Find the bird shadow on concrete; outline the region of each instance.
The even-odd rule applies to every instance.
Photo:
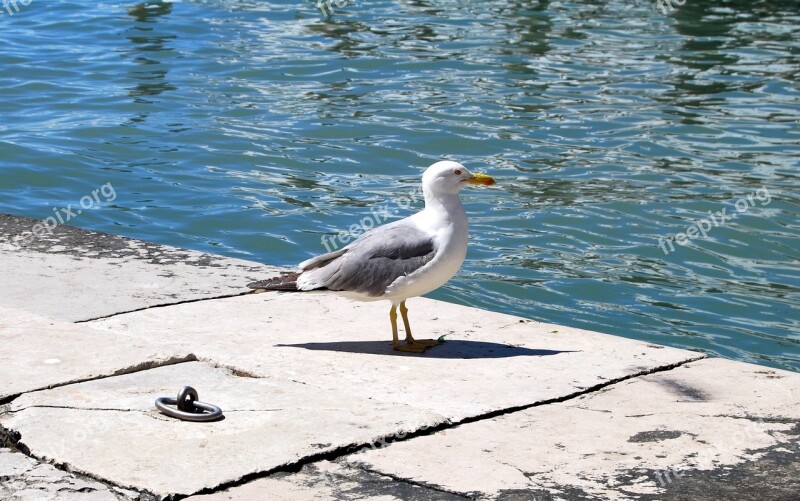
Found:
[[[563,353],[571,353],[571,351],[566,351],[539,349],[533,349],[483,341],[449,340],[441,344],[430,348],[423,353],[412,353],[393,350],[390,342],[384,341],[356,341],[324,342],[289,344],[277,344],[276,347],[283,347],[302,348],[310,350],[356,353],[377,355],[406,356],[445,359],[480,359],[503,358],[526,356],[533,356],[538,357],[556,355]]]

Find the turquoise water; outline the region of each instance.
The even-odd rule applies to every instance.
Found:
[[[471,218],[471,250],[460,275],[431,297],[556,323],[585,328],[800,371],[798,171],[800,151],[800,2],[690,0],[665,12],[653,1],[375,1],[331,2],[327,17],[310,1],[275,2],[223,0],[136,3],[18,0],[19,10],[0,15],[0,211],[42,219],[63,208],[86,206],[67,224],[288,267],[324,249],[320,238],[346,229],[377,209],[407,215],[420,204],[396,199],[412,191],[424,166],[446,157],[497,177],[497,187],[470,189],[463,197]]]

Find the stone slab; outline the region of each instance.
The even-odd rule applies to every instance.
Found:
[[[447,336],[448,341],[420,355],[392,351],[387,302],[357,303],[331,294],[266,293],[177,305],[164,309],[150,309],[91,322],[92,326],[114,333],[193,351],[199,358],[257,376],[301,382],[336,391],[347,388],[348,393],[385,402],[395,402],[434,412],[454,422],[503,410],[569,396],[612,381],[702,358],[701,354],[593,332],[531,321],[507,315],[421,298],[409,300],[411,322],[417,338]]]
[[[20,496],[39,488],[46,497],[61,484],[88,495],[106,495],[106,490],[65,479],[44,461],[110,481],[109,494],[124,496],[123,486],[160,496],[213,492],[210,499],[262,499],[267,492],[284,499],[456,499],[466,497],[493,499],[761,499],[789,499],[800,490],[798,375],[734,362],[704,359],[696,353],[424,299],[409,301],[416,338],[447,336],[449,341],[421,356],[391,351],[386,302],[359,304],[328,294],[259,294],[213,299],[243,293],[247,282],[275,274],[272,267],[66,227],[16,248],[6,237],[29,227],[33,221],[0,215],[0,298],[2,304],[52,317],[56,320],[8,309],[0,310],[0,341],[6,349],[0,359],[0,434],[34,457],[0,449],[0,479],[12,479]],[[202,398],[225,408],[226,420],[206,424],[176,422],[154,411],[154,396],[172,396],[184,383],[196,386]],[[13,468],[25,470],[27,464],[46,472],[42,485],[23,483]],[[359,448],[368,450],[330,463],[320,458],[344,455]],[[204,361],[150,368],[194,356]],[[76,326],[66,321],[84,321],[115,314]],[[100,378],[42,391],[33,390]],[[298,473],[286,471],[309,461]]]
[[[15,445],[35,457],[60,464],[71,471],[86,473],[121,487],[143,491],[160,496],[192,494],[297,462],[303,459],[349,447],[367,446],[387,435],[428,427],[444,422],[443,416],[399,404],[391,404],[352,395],[346,387],[335,392],[283,379],[245,377],[204,363],[191,362],[22,395],[7,405],[7,411],[0,416],[0,424]],[[225,419],[210,423],[194,423],[175,420],[158,412],[153,403],[156,397],[174,395],[184,384],[197,388],[201,400],[222,407]]]
[[[0,305],[29,311],[60,320],[81,321],[152,306],[249,292],[245,284],[262,276],[276,274],[276,268],[258,263],[171,247],[63,225],[55,227],[52,236],[46,233],[39,237],[22,239],[38,221],[0,213]]]
[[[132,500],[136,498],[136,493],[114,488],[88,478],[59,470],[49,464],[39,462],[20,453],[0,446],[0,499],[7,501],[111,501]]]
[[[368,450],[346,457],[349,464],[420,485],[480,499],[633,499],[648,500],[681,499],[704,500],[733,499],[797,499],[800,483],[800,374],[719,359],[706,359],[660,373],[643,376],[568,401],[536,407],[393,444],[384,448]]]
[[[417,485],[397,481],[393,478],[376,474],[330,461],[320,461],[306,466],[296,473],[282,472],[241,485],[208,495],[193,496],[187,499],[194,501],[260,501],[266,499],[273,499],[283,501],[334,500],[403,501],[409,500],[420,501],[464,501],[464,497]]]
[[[21,393],[87,380],[141,370],[150,367],[170,364],[193,359],[193,355],[177,346],[155,345],[143,339],[115,335],[85,325],[54,320],[24,311],[0,307],[0,401]]]

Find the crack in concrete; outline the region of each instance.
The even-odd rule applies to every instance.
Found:
[[[700,356],[671,364],[611,379],[566,395],[536,402],[507,408],[489,412],[475,416],[465,418],[456,422],[446,428],[453,428],[461,425],[493,418],[539,406],[568,401],[588,394],[597,392],[615,384],[636,378],[646,376],[657,373],[670,371],[678,367],[706,358],[706,354]]]
[[[123,412],[132,412],[141,413],[151,417],[158,418],[164,414],[159,414],[153,415],[152,411],[148,410],[129,408],[113,408],[91,407],[79,407],[64,405],[36,404],[13,410],[5,409],[0,414],[15,414],[30,409],[42,408],[47,409],[64,409],[82,411],[100,411]],[[268,408],[266,409],[225,409],[223,413],[242,412],[275,412],[285,410],[281,408]]]
[[[172,356],[163,360],[151,360],[117,370],[111,373],[102,375],[85,378],[81,378],[53,384],[0,398],[0,407],[8,404],[23,394],[33,393],[75,384],[77,384],[135,373],[182,363],[199,361],[195,354],[190,353],[184,356]]]
[[[129,412],[146,412],[139,409],[129,409],[109,408],[87,407],[78,407],[62,405],[56,405],[36,404],[13,410],[7,410],[5,414],[14,414],[29,409],[39,408],[62,409],[94,411],[106,411]]]
[[[232,409],[226,410],[223,412],[275,412],[285,410],[282,408],[278,408],[276,409]]]
[[[118,484],[88,472],[73,468],[64,463],[57,463],[55,460],[36,456],[30,450],[21,440],[21,434],[12,430],[9,430],[0,425],[0,447],[5,447],[13,452],[23,454],[39,463],[32,468],[16,476],[21,477],[24,473],[33,471],[42,465],[49,465],[60,471],[64,472],[75,477],[92,480],[105,486],[107,490],[119,499],[139,501],[155,501],[159,499],[154,493],[144,490]],[[137,495],[132,498],[119,491],[126,491]]]
[[[220,369],[226,370],[232,375],[236,377],[256,379],[267,379],[267,377],[258,375],[232,366],[219,363],[210,357],[203,357],[198,359],[198,361],[209,364],[215,368]]]
[[[343,445],[326,452],[322,452],[305,456],[295,461],[266,470],[248,473],[237,479],[222,483],[213,487],[205,488],[191,494],[174,494],[166,496],[163,500],[176,501],[195,495],[213,494],[282,472],[288,473],[297,472],[305,466],[322,461],[335,461],[378,443],[388,445],[396,442],[400,442],[423,436],[432,435],[441,431],[453,429],[465,424],[487,420],[535,407],[568,401],[595,392],[624,381],[657,373],[669,371],[687,364],[706,358],[706,354],[671,364],[641,371],[605,381],[569,394],[528,404],[501,409],[469,417],[453,422],[446,422],[399,436],[390,435],[365,443]],[[20,434],[0,426],[0,445],[6,444],[35,459],[40,460],[22,443]],[[144,490],[120,485],[87,472],[80,471],[88,477],[122,489],[135,491],[146,497],[141,499],[157,499],[154,493]],[[461,493],[456,493],[398,477],[396,480],[454,495],[469,499],[474,499]],[[72,471],[69,466],[52,462],[53,466],[68,472]],[[391,474],[375,471],[371,473],[380,474],[394,478]],[[199,361],[193,354],[191,358],[183,361]]]
[[[797,420],[789,418],[764,417],[747,414],[740,416],[728,414],[709,415],[703,414],[694,414],[699,417],[722,417],[732,419],[740,419],[760,423],[767,423],[790,424],[797,423]]]
[[[517,470],[529,483],[532,482],[533,473],[529,473],[524,471],[520,468],[517,466],[510,463],[498,460],[494,460],[498,463],[513,469]]]
[[[242,292],[211,297],[206,297],[182,300],[175,302],[162,303],[154,305],[150,305],[130,310],[117,312],[106,315],[75,321],[77,324],[112,318],[116,316],[153,309],[179,305],[212,300],[224,299],[242,296],[257,293],[252,290],[242,291]]]
[[[147,413],[136,409],[90,408],[49,405],[35,405],[11,411],[9,404],[23,394],[33,393],[60,387],[141,372],[146,370],[189,362],[195,362],[199,359],[192,353],[182,357],[170,357],[166,360],[156,361],[148,361],[117,370],[110,374],[59,383],[42,388],[4,397],[0,402],[0,414],[15,413],[31,407],[60,408],[83,410],[95,410],[128,412],[133,411]],[[154,501],[158,498],[154,493],[129,486],[120,485],[109,480],[85,471],[74,469],[68,465],[34,455],[26,445],[22,442],[20,433],[0,426],[0,447],[5,447],[29,457],[43,464],[48,464],[61,471],[71,474],[77,474],[96,481],[108,487],[110,491],[119,496],[117,489],[135,492],[137,501]],[[119,499],[131,499],[126,496]]]
[[[350,465],[362,471],[391,479],[397,482],[401,482],[410,485],[462,498],[463,499],[474,500],[479,498],[480,494],[466,494],[454,491],[448,490],[440,486],[436,486],[391,474],[372,469],[362,465]]]
[[[0,408],[9,404],[12,402],[22,394],[18,393],[17,393],[0,398]],[[0,412],[1,415],[3,413],[1,412]]]
[[[358,452],[375,444],[385,444],[385,446],[423,436],[432,435],[444,430],[449,430],[465,424],[486,420],[539,406],[562,402],[593,393],[620,382],[661,372],[666,372],[690,363],[707,358],[704,354],[693,358],[671,364],[650,369],[608,380],[598,384],[567,395],[528,404],[497,410],[451,422],[446,422],[405,434],[401,437],[394,435],[390,435],[378,438],[368,443],[343,445],[329,451],[306,456],[295,461],[262,472],[252,472],[234,480],[212,487],[203,489],[190,495],[199,495],[214,494],[278,473],[297,472],[305,466],[322,461],[335,461],[345,456]],[[183,499],[189,496],[183,495],[174,495],[168,498],[172,501]],[[449,492],[420,483],[419,486]],[[460,492],[451,494],[466,497]],[[398,477],[397,480],[405,480]],[[466,499],[473,499],[467,496]]]
[[[41,493],[42,487],[42,482],[46,482],[51,485],[58,487],[55,491],[50,491],[57,493],[59,497],[64,494],[78,494],[99,493],[104,492],[112,496],[118,500],[131,500],[132,498],[119,492],[110,485],[102,484],[107,489],[104,491],[95,487],[85,486],[76,488],[70,486],[68,479],[61,479],[54,482],[48,476],[29,476],[25,474],[29,472],[22,472],[12,475],[0,476],[0,492],[2,499],[22,499],[19,492],[34,491]],[[83,475],[79,475],[72,473],[70,479],[88,481]]]

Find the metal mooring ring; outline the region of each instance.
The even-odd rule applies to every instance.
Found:
[[[187,421],[200,422],[213,421],[222,417],[222,410],[218,407],[214,405],[198,401],[199,396],[196,390],[189,386],[185,386],[179,392],[177,398],[160,397],[155,400],[155,406],[162,413],[172,417]],[[172,405],[178,406],[177,408],[167,407]]]
[[[177,399],[177,406],[180,411],[192,413],[197,412],[194,403],[199,399],[198,393],[195,389],[189,386],[185,386],[178,392]]]

